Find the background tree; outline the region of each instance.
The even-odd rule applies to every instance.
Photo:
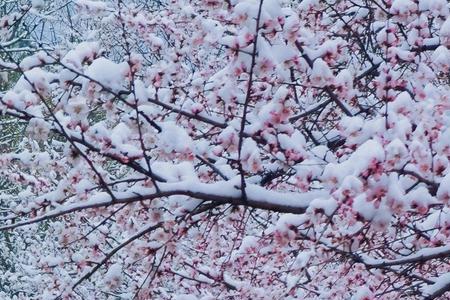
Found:
[[[6,2],[5,15],[1,18],[0,69],[9,79],[5,91],[0,94],[0,107],[6,119],[25,126],[24,134],[15,136],[20,142],[5,148],[0,156],[0,172],[15,189],[12,193],[3,192],[2,231],[16,233],[14,267],[0,277],[15,283],[5,291],[5,297],[29,298],[220,299],[338,299],[439,298],[450,289],[449,261],[450,137],[449,91],[450,41],[449,7],[446,0],[336,1],[231,0],[227,1],[89,1],[33,2]],[[12,21],[20,19],[29,37],[13,52],[9,42],[18,34]]]

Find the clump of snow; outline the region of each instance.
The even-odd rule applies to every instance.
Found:
[[[107,3],[102,1],[84,0],[76,0],[75,3],[79,8],[80,9],[92,14],[97,14],[101,12],[105,11],[109,8],[108,7]]]
[[[243,161],[242,165],[243,165],[244,170],[252,172],[256,172],[260,170],[261,168],[261,160],[259,150],[256,143],[253,139],[249,138],[246,138],[243,143],[242,148],[241,154],[241,158]]]
[[[365,286],[362,286],[358,288],[355,293],[352,297],[351,300],[364,300],[373,299],[374,296],[372,292],[369,288]]]
[[[334,213],[337,208],[338,205],[335,199],[331,198],[325,199],[315,198],[317,199],[312,200],[309,206],[307,211],[315,213],[318,212],[323,213],[328,216],[330,216]]]
[[[433,284],[428,285],[425,287],[422,290],[425,295],[431,295],[450,284],[450,271],[449,273],[445,273],[435,279],[435,283]]]
[[[409,153],[408,150],[405,145],[400,139],[397,138],[392,141],[386,146],[386,160],[388,164],[393,167],[398,168],[402,167],[404,165],[406,158]]]
[[[363,217],[366,220],[372,220],[376,212],[375,206],[370,202],[367,200],[367,196],[364,192],[356,197],[355,198],[353,204],[353,210]]]
[[[432,60],[436,67],[438,67],[441,71],[446,72],[449,70],[450,66],[450,51],[446,46],[440,45],[434,52],[432,56]]]
[[[83,63],[92,62],[100,53],[100,47],[98,42],[83,42],[78,44],[75,48],[71,50],[63,57],[62,62],[66,65],[79,71],[81,70]]]
[[[314,62],[310,78],[311,82],[314,86],[323,87],[332,84],[334,80],[334,77],[332,72],[327,63],[320,58],[317,58]]]
[[[158,135],[158,143],[161,149],[166,153],[170,153],[174,152],[179,153],[185,153],[189,152],[193,149],[192,144],[192,139],[184,129],[173,122],[168,121],[168,122],[161,123],[159,124],[162,130]]]
[[[122,276],[122,266],[119,264],[114,264],[109,267],[107,272],[104,276],[104,281],[106,285],[107,286],[112,289],[113,289],[117,288],[120,284],[120,283]]]
[[[448,17],[444,23],[442,25],[440,31],[440,36],[442,44],[446,46],[450,46],[450,17]]]
[[[343,162],[338,164],[332,163],[327,165],[324,170],[323,177],[326,181],[337,182],[342,182],[345,176],[351,175],[358,176],[364,173],[366,173],[375,168],[377,163],[384,161],[385,156],[385,152],[380,143],[372,139],[359,146],[357,150],[346,160]]]
[[[198,298],[196,296],[188,294],[182,294],[174,296],[174,300],[198,300]]]
[[[446,175],[441,181],[436,195],[438,199],[446,204],[449,204],[450,202],[450,173]]]
[[[19,65],[22,70],[26,71],[34,68],[40,66],[54,62],[55,60],[46,53],[44,51],[40,51],[35,54],[30,56],[25,57],[20,63]]]
[[[14,91],[21,92],[25,90],[36,92],[45,97],[49,90],[49,84],[51,77],[47,72],[40,68],[34,68],[24,72],[24,73],[14,86]]]
[[[34,118],[29,121],[26,131],[26,132],[30,137],[36,140],[41,141],[47,140],[48,136],[50,132],[50,127],[48,123],[41,119],[35,118]]]
[[[390,9],[390,13],[400,18],[401,19],[409,17],[415,10],[416,8],[417,7],[415,3],[410,0],[394,0],[392,4]]]
[[[31,2],[32,8],[39,10],[43,8],[45,4],[44,0],[32,0]]]
[[[81,121],[86,119],[89,113],[89,108],[87,104],[86,99],[80,96],[77,96],[70,99],[68,104],[65,108],[67,113],[75,120]]]
[[[91,65],[87,69],[86,74],[89,78],[94,80],[101,85],[110,89],[117,92],[125,85],[126,79],[125,77],[129,69],[128,64],[124,62],[119,64],[117,64],[106,58],[102,57],[94,60]]]
[[[430,13],[432,15],[436,17],[441,16],[448,16],[449,12],[449,10],[448,5],[446,0],[419,0],[418,5],[419,11],[425,12],[426,11]]]

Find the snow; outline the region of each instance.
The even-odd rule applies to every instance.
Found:
[[[388,227],[393,217],[393,216],[392,212],[390,208],[384,205],[381,205],[376,211],[374,215],[371,220],[371,225],[374,230],[378,232],[385,232]]]
[[[246,191],[248,198],[248,202],[261,207],[261,208],[268,207],[272,205],[278,205],[286,207],[287,211],[290,207],[294,211],[296,209],[308,207],[309,203],[316,198],[326,198],[328,194],[324,191],[314,191],[303,193],[285,192],[269,190],[254,184],[247,184]],[[240,182],[240,178],[236,176],[233,180],[208,184],[202,183],[197,180],[192,180],[170,183],[162,183],[158,184],[159,189],[164,192],[179,192],[180,194],[205,195],[209,195],[212,197],[216,197],[222,201],[229,201],[233,199],[238,202],[241,197],[241,190],[236,188],[236,184]]]
[[[283,16],[282,8],[281,8],[279,0],[264,0],[262,8],[266,11],[267,11],[272,18],[276,18],[282,16]]]
[[[86,102],[88,102],[83,97],[79,96],[70,99],[68,104],[66,107],[66,113],[68,113],[71,117],[72,118],[79,121],[84,121],[86,120],[89,113],[89,108]]]
[[[398,15],[402,16],[407,15],[415,9],[416,5],[415,3],[409,0],[394,0],[392,4],[390,9],[390,13],[395,14],[393,15]]]
[[[345,69],[343,69],[337,74],[335,82],[337,83],[335,84],[340,84],[350,89],[353,87],[353,76],[350,71],[351,70]]]
[[[243,166],[244,170],[256,172],[260,170],[261,164],[261,160],[259,150],[256,143],[253,139],[249,138],[247,138],[243,141],[241,153],[241,157],[243,160]]]
[[[87,69],[85,74],[91,79],[105,87],[109,88],[116,92],[123,88],[126,80],[125,76],[129,69],[128,64],[124,62],[119,64],[114,63],[110,60],[103,57],[94,60],[90,66]]]
[[[264,203],[271,204],[276,204],[285,206],[300,207],[307,207],[309,203],[313,200],[317,198],[322,198],[327,197],[328,193],[324,191],[313,191],[300,194],[298,193],[291,193],[279,192],[263,189],[265,188],[255,185],[248,185],[246,189],[247,193],[251,198]]]
[[[248,236],[244,237],[238,250],[237,253],[241,254],[245,254],[248,252],[246,251],[251,251],[251,249],[256,247],[258,244],[258,238],[254,236]]]
[[[242,205],[241,190],[235,187],[240,180],[238,176],[234,180],[209,184],[199,182],[196,178],[179,182],[169,183],[158,183],[158,187],[162,193],[184,195],[189,195],[193,197],[199,197],[204,200],[218,201],[218,203],[238,203]],[[278,207],[287,212],[305,211],[306,209],[313,200],[319,198],[326,199],[330,195],[325,191],[318,190],[304,193],[286,192],[275,191],[266,189],[257,185],[248,184],[246,188],[248,204],[254,206],[264,209],[269,209],[273,207]],[[88,200],[79,203],[60,205],[56,205],[56,208],[41,216],[31,220],[32,223],[53,216],[57,216],[64,213],[76,211],[92,207],[98,207],[111,205],[113,203],[110,195],[105,192],[99,192],[90,196]],[[152,199],[158,195],[154,189],[144,188],[139,188],[138,186],[123,192],[115,192],[115,203],[126,203],[143,199]],[[47,199],[53,202],[58,200],[61,196],[61,191],[56,191],[40,197],[43,199]],[[28,224],[28,220],[17,224]],[[10,226],[5,226],[0,229],[8,228]]]
[[[272,233],[275,231],[284,231],[288,230],[291,226],[295,226],[296,227],[300,225],[310,219],[310,216],[305,214],[306,215],[301,215],[289,214],[290,213],[281,215],[277,222],[274,226],[270,227],[267,229],[267,233]]]
[[[392,163],[393,167],[400,167],[404,165],[405,159],[409,152],[405,145],[400,139],[397,138],[392,141],[386,146],[386,161]]]
[[[173,122],[167,121],[169,122],[158,123],[162,130],[158,135],[158,144],[162,150],[166,153],[178,152],[179,153],[185,153],[190,152],[193,148],[192,143],[192,139],[184,129]]]
[[[446,0],[419,0],[419,11],[428,11],[433,15],[437,17],[438,16],[448,16],[449,12],[448,6]]]
[[[144,83],[140,80],[135,80],[134,84],[135,86],[135,92],[138,103],[142,103],[142,104],[146,103],[149,97],[149,93]],[[144,105],[140,107],[140,111],[142,107],[146,107]]]
[[[447,46],[449,46],[450,44],[450,17],[447,17],[446,21],[442,24],[440,31],[440,36],[443,44]]]
[[[346,176],[351,175],[357,176],[371,167],[374,163],[383,161],[385,157],[385,151],[378,141],[372,139],[367,141],[358,147],[357,149],[347,160],[337,164],[335,163],[328,164],[325,168],[323,176],[326,180],[336,180],[341,183]]]
[[[218,137],[219,142],[226,148],[231,145],[233,144],[237,144],[238,138],[238,134],[236,130],[231,126],[229,126],[224,129],[221,132]]]
[[[376,212],[376,210],[373,204],[374,203],[369,202],[365,193],[363,193],[357,196],[356,196],[353,203],[353,207],[354,211],[361,215],[365,220],[372,220]]]
[[[339,189],[340,190],[342,190],[343,194],[346,195],[355,196],[360,194],[363,190],[363,183],[359,178],[355,176],[349,175],[350,176],[346,176],[341,185]]]
[[[354,135],[360,131],[361,131],[364,125],[364,121],[361,117],[357,116],[353,117],[344,116],[341,120],[339,125],[341,129],[340,131],[342,135],[348,137],[352,135]]]
[[[406,195],[406,199],[413,205],[417,206],[425,210],[426,209],[432,204],[436,204],[436,200],[434,197],[430,195],[429,191],[425,186],[421,186],[411,191]]]
[[[441,45],[436,49],[432,55],[432,59],[435,65],[441,69],[442,70],[447,70],[450,66],[450,50],[446,47]]]
[[[447,204],[450,202],[450,173],[448,173],[448,174],[444,176],[439,185],[436,195],[439,200],[442,201]]]
[[[295,150],[299,152],[303,151],[303,145],[307,144],[306,143],[306,140],[302,133],[298,132],[300,131],[295,131],[291,136],[284,134],[282,134],[278,135],[279,142],[281,147],[282,148],[286,150]]]
[[[103,279],[107,287],[114,288],[112,289],[117,288],[120,282],[122,275],[122,267],[120,264],[116,263],[110,266],[109,266],[108,270],[104,276]]]
[[[17,82],[14,87],[14,91],[18,93],[24,92],[29,90],[33,91],[37,91],[41,96],[46,96],[49,88],[49,83],[52,76],[41,68],[34,68],[24,72],[24,73]]]
[[[389,106],[389,109],[393,112],[406,114],[413,107],[413,103],[414,103],[409,93],[407,92],[401,92]]]
[[[110,266],[107,273],[105,275],[105,279],[108,280],[109,280],[114,277],[119,277],[122,272],[122,266],[119,264],[114,264]]]
[[[75,3],[79,6],[91,12],[92,13],[97,13],[101,11],[107,10],[108,7],[106,2],[101,1],[85,0],[76,0]]]
[[[336,38],[338,39],[328,40],[324,41],[322,44],[317,47],[314,51],[308,52],[311,59],[315,59],[319,57],[323,58],[325,55],[330,54],[335,54],[337,53],[339,48],[344,46],[345,42],[340,38]]]
[[[100,52],[100,46],[98,42],[82,42],[75,47],[71,50],[63,57],[62,62],[72,68],[78,71],[82,71],[82,64],[88,61],[92,61]]]
[[[318,0],[304,0],[300,2],[299,9],[304,10],[311,10],[311,9],[319,7],[320,3],[320,1]]]
[[[144,296],[150,289],[163,298],[184,300],[227,298],[264,299],[341,299],[366,300],[375,297],[377,287],[387,288],[395,299],[405,285],[400,275],[407,271],[437,283],[424,289],[434,293],[450,280],[440,258],[449,256],[450,206],[450,115],[448,77],[450,70],[450,35],[449,6],[446,0],[393,0],[359,6],[347,0],[332,8],[327,1],[244,0],[218,1],[173,1],[144,10],[140,0],[117,4],[112,1],[74,0],[69,6],[71,20],[65,20],[65,7],[45,0],[23,0],[24,5],[7,4],[15,13],[0,17],[0,38],[5,54],[0,62],[2,70],[0,176],[10,184],[0,197],[3,202],[0,230],[22,227],[7,237],[16,238],[22,251],[4,257],[21,260],[1,278],[14,282],[6,287],[55,298],[59,288],[69,295],[75,273],[87,274],[108,253],[116,253],[75,291],[83,298],[94,299],[111,289],[111,295],[128,299],[134,296],[129,278],[138,278],[160,262],[162,272],[141,288]],[[39,25],[30,35],[37,40],[26,47],[14,30],[24,23],[42,24],[53,33],[39,42]],[[111,252],[119,243],[156,224],[161,228],[141,237],[118,253]],[[255,38],[257,43],[253,80],[248,81]],[[245,101],[249,99],[244,132],[240,132]],[[346,117],[336,103],[337,98],[353,113]],[[261,20],[257,28],[256,17],[262,2]],[[27,234],[44,228],[48,234]],[[74,145],[86,155],[77,155]],[[387,264],[394,272],[385,272]]]
[[[231,275],[226,272],[223,273],[223,278],[224,282],[225,282],[239,289],[241,287],[245,286],[246,284],[246,282],[245,281],[241,281],[233,278]]]
[[[427,286],[423,288],[423,293],[427,295],[431,295],[440,290],[444,288],[447,288],[448,285],[450,285],[450,272],[441,275],[435,279],[435,283]]]
[[[172,183],[183,181],[190,181],[194,182],[194,181],[198,180],[196,172],[191,162],[187,161],[181,162],[177,164],[172,163],[168,162],[164,162],[158,161],[160,162],[154,162],[151,166],[155,173],[163,178],[168,182],[174,182]]]
[[[311,251],[303,251],[299,252],[296,258],[294,263],[295,267],[299,268],[303,268],[306,267],[310,259],[313,257],[314,253]]]
[[[82,179],[81,181],[74,185],[75,190],[78,194],[82,194],[85,193],[91,189],[95,187],[95,184],[94,184],[90,181],[86,179]]]
[[[404,256],[402,256],[397,259],[387,260],[389,259],[376,259],[367,257],[363,257],[365,262],[370,265],[378,265],[382,264],[389,265],[400,265],[406,262],[410,261],[414,261],[419,259],[425,259],[425,257],[429,257],[443,255],[447,255],[450,251],[450,246],[441,246],[439,247],[424,248],[418,250],[412,254]]]
[[[368,287],[364,286],[358,287],[356,293],[352,296],[351,300],[360,300],[373,299],[373,294]]]
[[[40,51],[35,54],[30,56],[25,57],[20,63],[19,65],[22,70],[27,71],[39,66],[51,63],[55,61],[55,60],[46,53],[44,51]]]
[[[174,296],[174,300],[197,300],[199,299],[195,296],[191,294],[182,294]]]
[[[44,0],[32,0],[31,3],[32,7],[35,9],[41,9],[43,8],[45,4]]]
[[[57,257],[48,255],[48,256],[45,257],[41,259],[41,262],[45,264],[50,267],[54,267],[60,264],[61,263],[63,263],[63,259],[61,257]]]
[[[48,123],[41,119],[36,118],[32,118],[34,119],[31,119],[27,127],[26,132],[28,135],[38,140],[46,140],[50,132],[51,127]]]
[[[335,212],[338,206],[338,204],[336,200],[332,198],[325,199],[315,198],[315,199],[311,201],[308,207],[308,211],[310,212],[314,212],[318,210],[323,211],[324,215],[330,216]]]
[[[329,85],[333,83],[334,77],[332,72],[326,62],[324,62],[321,58],[317,58],[314,62],[312,70],[310,79],[312,84],[319,87],[323,87]]]
[[[127,125],[123,123],[119,123],[112,129],[111,136],[111,140],[114,145],[118,147],[123,144],[124,144],[130,139],[132,131],[131,130]]]

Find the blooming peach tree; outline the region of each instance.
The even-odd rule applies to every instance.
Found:
[[[1,299],[316,299],[435,299],[450,296],[450,252],[450,7],[446,0],[227,0],[101,0],[7,1],[0,3],[0,175],[0,233]]]

